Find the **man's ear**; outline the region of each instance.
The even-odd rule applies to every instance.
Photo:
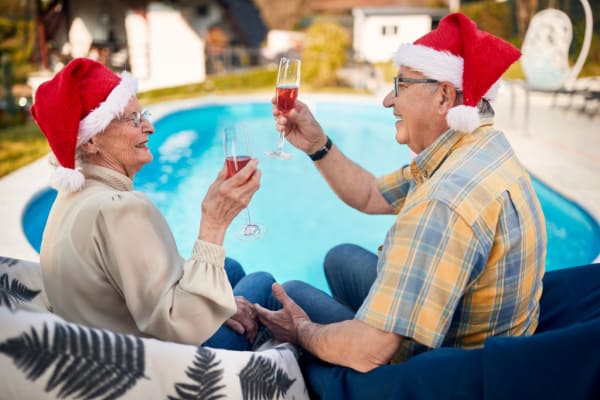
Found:
[[[449,82],[440,82],[439,89],[439,100],[440,112],[446,114],[448,110],[456,105],[457,92],[454,86]]]

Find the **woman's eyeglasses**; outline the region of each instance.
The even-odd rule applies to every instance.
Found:
[[[147,120],[148,121],[151,114],[148,110],[141,110],[143,111],[133,112],[131,116],[132,117],[125,118],[121,118],[118,120],[125,121],[133,121],[134,126],[138,128],[140,127],[143,119]]]
[[[400,87],[400,84],[404,84],[425,83],[439,83],[439,81],[434,79],[429,79],[427,78],[423,79],[411,78],[395,76],[394,79],[394,96],[398,96],[399,91]]]

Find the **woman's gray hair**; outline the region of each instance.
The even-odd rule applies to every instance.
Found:
[[[76,168],[81,166],[84,162],[86,157],[85,153],[81,147],[82,146],[80,146],[76,148],[75,155],[75,166]],[[60,166],[60,165],[55,155],[51,152],[50,157],[49,155],[48,161],[51,166],[56,167]]]

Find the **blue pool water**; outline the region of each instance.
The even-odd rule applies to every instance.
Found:
[[[266,225],[268,231],[265,237],[257,241],[241,242],[230,233],[225,240],[227,255],[241,261],[247,271],[268,270],[280,281],[300,278],[326,290],[321,263],[328,249],[339,243],[350,242],[359,244],[375,252],[393,221],[394,216],[372,216],[364,215],[346,206],[330,190],[307,157],[287,144],[286,149],[295,155],[292,161],[274,160],[262,155],[276,146],[277,138],[271,114],[271,105],[266,103],[241,103],[227,105],[213,105],[175,112],[155,121],[156,133],[151,137],[150,147],[155,159],[135,176],[135,187],[149,196],[164,214],[173,232],[181,254],[188,258],[198,232],[201,200],[223,164],[223,153],[220,134],[224,127],[233,123],[242,124],[251,133],[254,153],[260,160],[262,175],[261,187],[251,202],[250,209],[253,220]],[[396,144],[393,127],[394,120],[390,112],[377,105],[361,103],[334,103],[317,101],[311,104],[314,113],[334,142],[352,159],[376,175],[386,173],[409,161],[411,156],[407,147]],[[548,234],[547,270],[551,270],[589,263],[597,257],[600,247],[600,226],[584,210],[534,179],[534,186],[539,196],[546,219]],[[42,232],[55,192],[49,189],[32,200],[24,213],[23,224],[26,235],[34,247],[39,250]],[[241,214],[234,223],[234,229],[243,222],[245,214]]]

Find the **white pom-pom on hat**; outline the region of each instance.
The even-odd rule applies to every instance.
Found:
[[[50,186],[57,190],[63,190],[67,191],[72,192],[80,191],[83,187],[85,182],[85,178],[83,174],[77,169],[66,168],[59,165],[54,171],[50,178]]]
[[[478,128],[481,124],[478,108],[470,106],[460,105],[454,107],[449,110],[446,116],[446,120],[451,128],[465,132],[471,132]]]

